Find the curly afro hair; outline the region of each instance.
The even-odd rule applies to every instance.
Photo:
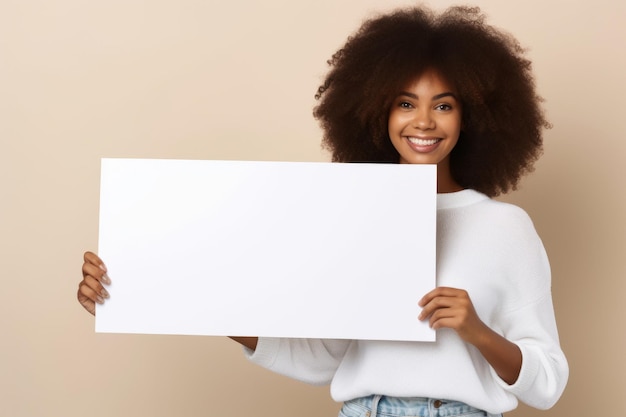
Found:
[[[454,87],[462,105],[462,129],[459,140],[450,157],[451,174],[461,186],[479,191],[493,197],[516,188],[521,176],[533,170],[533,165],[542,152],[542,130],[550,127],[540,106],[542,99],[536,94],[530,61],[524,57],[524,51],[513,37],[485,23],[485,16],[476,7],[453,7],[438,15],[423,7],[403,9],[368,20],[328,62],[331,68],[315,97],[320,101],[313,112],[324,130],[323,146],[330,150],[333,162],[377,162],[398,163],[399,155],[391,143],[388,133],[388,118],[392,102],[405,87],[427,70],[434,69]]]

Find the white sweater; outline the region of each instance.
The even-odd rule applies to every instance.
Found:
[[[515,409],[519,400],[535,408],[545,409],[553,406],[564,390],[569,372],[566,358],[560,349],[551,296],[550,269],[543,245],[526,213],[518,207],[493,200],[473,190],[464,190],[459,192],[438,195],[437,254],[437,285],[466,289],[480,318],[491,328],[519,346],[523,356],[521,372],[515,384],[509,385],[501,380],[475,347],[466,343],[451,329],[438,329],[436,342],[411,342],[260,338],[256,350],[246,352],[251,361],[278,373],[312,384],[330,384],[333,400],[344,401],[373,394],[401,397],[427,397],[461,401],[491,413],[501,413]],[[424,294],[415,294],[416,303]]]

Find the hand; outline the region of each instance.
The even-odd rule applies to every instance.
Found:
[[[104,303],[105,299],[109,298],[109,294],[103,285],[109,285],[111,282],[108,276],[106,267],[100,258],[95,254],[91,252],[85,252],[84,257],[84,262],[82,268],[82,272],[83,278],[79,285],[77,296],[79,303],[89,312],[95,316],[95,303],[101,304]]]
[[[502,379],[509,384],[514,384],[520,373],[522,361],[522,355],[519,347],[491,329],[481,321],[476,312],[467,291],[446,287],[438,287],[427,294],[418,302],[423,309],[419,316],[420,320],[429,319],[430,326],[434,329],[443,328],[453,328],[465,342],[474,345]]]
[[[463,340],[474,345],[479,342],[479,337],[484,334],[488,328],[480,319],[475,310],[468,293],[464,290],[446,287],[438,287],[427,294],[418,302],[419,306],[424,308],[418,318],[421,320],[429,319],[429,324],[432,329],[447,328],[454,329]]]

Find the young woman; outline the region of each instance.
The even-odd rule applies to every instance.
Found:
[[[477,8],[454,7],[438,15],[424,8],[401,10],[367,21],[330,60],[331,69],[317,95],[320,102],[313,112],[324,128],[324,144],[332,153],[334,162],[363,162],[437,164],[438,180],[437,287],[427,294],[415,294],[422,311],[417,320],[426,320],[437,332],[436,343],[353,340],[326,340],[232,337],[243,345],[250,360],[273,371],[314,384],[330,384],[333,398],[344,403],[340,416],[472,416],[497,415],[515,408],[519,400],[541,409],[550,408],[562,394],[568,378],[568,366],[558,340],[551,295],[549,262],[529,217],[520,208],[490,199],[515,188],[521,176],[531,170],[542,149],[542,129],[548,127],[535,91],[530,65],[516,39],[484,23],[484,17]],[[86,252],[78,294],[79,302],[94,315],[94,306],[109,297],[104,285],[110,283],[104,264],[94,253]],[[400,207],[389,216],[405,216],[410,223],[411,214]]]

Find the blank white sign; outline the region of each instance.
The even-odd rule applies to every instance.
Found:
[[[431,341],[436,337],[426,323],[418,321],[418,300],[435,286],[436,196],[436,167],[431,165],[365,164],[123,159],[103,159],[101,177],[99,253],[109,269],[111,299],[97,308],[96,331],[122,333],[253,336]]]

